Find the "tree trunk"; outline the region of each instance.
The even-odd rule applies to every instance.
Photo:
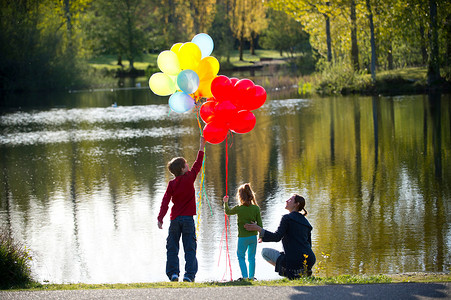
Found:
[[[72,42],[72,24],[71,19],[70,4],[70,0],[64,0],[64,11],[66,23],[67,40],[68,44],[68,51],[72,51],[73,50],[72,47],[73,47]]]
[[[451,64],[450,60],[451,56],[451,15],[448,15],[445,22],[446,34],[446,53],[445,64],[446,66],[450,66]]]
[[[326,26],[326,34],[327,52],[327,58],[328,62],[330,62],[332,61],[332,57],[331,40],[330,23],[330,19],[328,14],[324,14]],[[330,2],[327,2],[326,5],[329,6],[330,6]]]
[[[420,33],[421,49],[422,57],[422,61],[423,65],[426,65],[428,61],[427,47],[426,44],[425,32],[424,25],[422,24],[420,24],[420,29],[419,27]]]
[[[390,41],[389,45],[389,49],[387,54],[388,70],[392,70],[394,69],[393,62],[393,53],[392,42]]]
[[[255,55],[255,51],[254,38],[252,34],[251,33],[250,44],[250,51],[251,55]]]
[[[239,45],[239,60],[242,61],[243,61],[243,55],[244,39],[242,35],[240,36]]]
[[[360,69],[359,66],[359,54],[358,50],[357,31],[357,26],[356,9],[356,5],[355,0],[351,0],[351,10],[350,14],[351,22],[351,62],[354,70],[357,71]]]
[[[429,0],[430,16],[430,32],[429,36],[430,48],[430,54],[428,66],[428,85],[430,86],[437,85],[440,79],[439,54],[438,36],[437,23],[437,5],[436,0]]]
[[[369,23],[371,36],[370,40],[371,42],[371,76],[373,84],[376,82],[376,49],[374,31],[373,17],[370,0],[366,0],[366,7],[367,5]]]

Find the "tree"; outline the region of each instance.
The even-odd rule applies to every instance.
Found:
[[[279,51],[281,56],[286,51],[292,58],[296,52],[305,51],[310,47],[307,34],[300,23],[282,11],[277,11],[270,9],[268,13],[268,27],[262,34],[260,39],[262,47],[268,49],[274,49]]]
[[[351,30],[351,62],[353,67],[356,72],[360,69],[359,64],[359,54],[357,36],[357,26],[356,5],[356,0],[350,0],[350,8]]]
[[[96,48],[105,53],[117,54],[119,60],[124,56],[129,62],[129,69],[133,71],[135,59],[140,56],[146,46],[145,40],[146,34],[144,29],[147,23],[146,19],[149,15],[149,9],[146,5],[147,3],[143,0],[98,0],[93,2],[93,11],[94,15],[91,20],[91,39],[97,42]]]
[[[437,4],[436,0],[429,0],[430,32],[429,42],[430,44],[430,54],[428,64],[428,70],[427,74],[428,78],[428,85],[436,85],[440,79],[439,52],[438,34],[437,15]]]
[[[314,0],[311,1],[307,0],[271,0],[267,3],[271,8],[285,12],[303,24],[306,31],[312,37],[318,37],[317,33],[318,29],[317,24],[320,22],[324,22],[324,27],[327,61],[332,62],[332,49],[331,26],[330,19],[332,12],[330,1]],[[321,44],[317,43],[316,48],[321,52],[321,47],[317,47]],[[320,21],[316,18],[321,15],[322,21]],[[313,24],[316,25],[309,26]]]
[[[263,2],[255,0],[235,0],[229,13],[230,26],[234,35],[239,41],[240,62],[243,60],[243,56],[244,42],[247,41],[251,42],[251,52],[253,52],[253,42],[258,34],[266,27],[266,11]]]
[[[81,31],[79,27],[83,17],[83,12],[90,1],[80,0],[67,2],[48,0],[33,0],[13,1],[1,0],[0,19],[0,90],[5,91],[18,91],[63,89],[80,83],[83,79],[78,60],[81,55],[78,50],[81,44]],[[70,11],[69,19],[64,11]]]
[[[229,13],[230,9],[228,1],[217,1],[220,3],[217,4],[215,17],[213,21],[212,25],[208,32],[214,41],[215,45],[215,55],[218,56],[226,57],[227,62],[230,62],[230,54],[233,49],[235,39],[231,30],[230,22],[229,17]]]
[[[214,0],[191,0],[190,3],[191,13],[191,17],[193,21],[194,25],[194,32],[195,34],[203,32],[207,32],[211,25],[213,21],[215,15],[216,1]]]
[[[371,74],[372,82],[375,83],[376,81],[376,48],[374,32],[374,27],[372,10],[370,0],[366,0],[366,4],[368,11],[368,19],[370,31],[371,47]]]
[[[247,25],[249,26],[250,32],[249,43],[250,41],[250,49],[251,55],[255,55],[255,46],[257,37],[263,30],[267,28],[268,22],[266,14],[266,8],[263,1],[259,0],[250,0],[250,4],[252,8],[248,16],[248,21]]]

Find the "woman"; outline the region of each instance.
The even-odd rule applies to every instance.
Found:
[[[284,252],[280,252],[276,250],[268,248],[262,249],[262,255],[266,261],[275,266],[275,270],[279,275],[293,279],[297,278],[303,275],[312,276],[312,268],[316,261],[316,257],[311,248],[311,233],[312,227],[305,216],[308,214],[305,208],[305,199],[295,193],[291,198],[287,200],[285,209],[287,209],[290,213],[283,216],[276,232],[274,233],[264,229],[256,224],[245,224],[246,230],[253,231],[258,231],[263,242],[275,242],[282,241]]]

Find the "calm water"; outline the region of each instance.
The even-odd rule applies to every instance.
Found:
[[[422,271],[451,271],[451,114],[450,95],[433,96],[304,98],[271,94],[265,105],[256,111],[257,125],[250,133],[232,136],[228,150],[228,192],[233,195],[240,184],[250,181],[257,194],[265,229],[275,230],[284,212],[284,201],[296,192],[306,196],[309,219],[313,226],[313,248],[317,256],[317,275],[370,274]],[[4,109],[0,117],[0,164],[1,168],[0,203],[0,224],[29,248],[33,256],[32,270],[39,281],[100,283],[165,281],[165,242],[169,220],[166,215],[163,231],[157,228],[157,218],[161,200],[171,176],[164,165],[174,156],[183,156],[193,163],[198,147],[199,127],[194,113],[170,113],[166,97],[154,97],[147,88],[117,91],[91,91],[14,100],[20,102],[21,108]],[[198,209],[198,281],[231,279],[226,259],[227,247],[223,236],[224,222],[222,199],[226,189],[226,144],[207,145],[205,167],[205,191]],[[281,249],[281,243],[267,243],[258,245],[256,277],[260,279],[280,278],[261,257],[260,250],[265,246]],[[241,276],[236,256],[236,217],[232,215],[228,247],[234,280]]]

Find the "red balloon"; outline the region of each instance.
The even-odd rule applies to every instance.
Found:
[[[200,115],[202,119],[205,123],[207,123],[211,122],[214,118],[214,108],[217,103],[217,102],[208,100],[210,101],[203,103],[200,109]]]
[[[226,123],[230,123],[235,117],[238,111],[235,105],[234,105],[229,101],[224,101],[216,104],[214,108],[214,115],[215,119],[221,122]]]
[[[249,110],[254,110],[259,108],[265,103],[267,96],[266,92],[264,88],[256,84],[255,89],[255,93],[254,97],[251,97],[246,100],[242,105],[243,108]]]
[[[228,128],[224,126],[224,124],[219,122],[213,121],[207,124],[206,124],[203,130],[203,135],[206,141],[212,144],[218,144],[224,141],[226,137],[228,132]]]
[[[233,87],[232,83],[228,77],[223,75],[219,75],[221,76],[217,76],[215,79],[214,78],[211,84],[211,92],[218,102],[228,100],[233,89]]]
[[[232,103],[236,105],[238,107],[243,107],[244,109],[245,102],[249,99],[255,97],[255,86],[253,82],[251,80],[247,79],[242,79],[237,82],[236,83],[233,89],[233,92],[234,96],[232,100],[231,98]]]
[[[255,127],[256,121],[255,115],[251,112],[247,110],[242,110],[240,111],[239,111],[234,119],[230,124],[230,128],[233,132],[243,134],[241,133],[246,133],[250,131]]]
[[[231,81],[233,86],[237,83],[236,82],[240,81],[239,80],[238,78],[233,77],[229,79],[231,80],[229,81]]]

